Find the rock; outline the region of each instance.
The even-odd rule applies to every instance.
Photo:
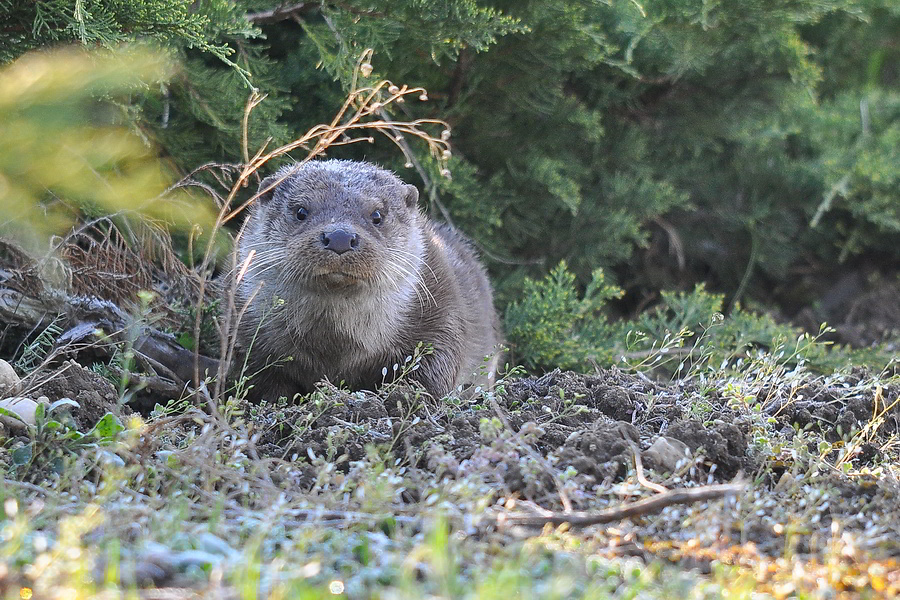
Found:
[[[21,388],[21,382],[19,377],[9,363],[4,360],[0,360],[0,397],[12,396],[20,392]]]
[[[690,452],[688,446],[677,439],[661,436],[646,450],[642,452],[642,459],[647,463],[650,468],[662,473],[667,472],[671,473],[675,471],[680,461],[690,457]]]
[[[0,401],[0,407],[17,415],[22,421],[6,415],[0,415],[0,419],[9,429],[14,431],[25,429],[26,424],[34,426],[36,423],[35,414],[38,403],[30,398],[20,397],[11,397]]]

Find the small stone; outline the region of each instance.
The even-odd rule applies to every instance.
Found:
[[[660,472],[674,472],[678,466],[679,461],[686,459],[690,454],[688,446],[679,440],[672,438],[661,436],[647,450],[642,452],[642,457],[651,467]]]
[[[11,397],[0,401],[0,407],[17,415],[22,421],[6,415],[0,415],[0,419],[10,430],[17,431],[25,430],[25,424],[33,426],[36,425],[36,420],[35,415],[38,402],[29,398],[21,397]]]
[[[11,365],[4,360],[0,360],[0,396],[10,396],[19,393],[21,384],[20,379]]]

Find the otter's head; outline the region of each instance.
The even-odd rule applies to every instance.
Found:
[[[400,281],[411,281],[417,278],[421,257],[422,237],[417,206],[418,192],[414,186],[405,184],[391,173],[368,163],[336,160],[329,160],[285,167],[261,182],[258,199],[252,209],[250,220],[240,242],[240,255],[242,262],[255,250],[247,275],[256,282],[274,282],[280,290],[295,289],[318,293],[347,293],[371,291],[373,287],[384,286],[396,287]]]

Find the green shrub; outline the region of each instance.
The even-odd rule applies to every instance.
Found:
[[[606,283],[602,269],[595,271],[591,282],[582,296],[578,294],[574,276],[563,260],[542,280],[525,279],[523,298],[508,304],[505,321],[508,339],[512,346],[515,358],[531,370],[545,370],[555,368],[583,370],[590,369],[592,364],[608,361],[611,356],[607,342],[616,327],[607,323],[603,310],[610,299],[621,297],[622,290]]]
[[[891,348],[860,350],[829,347],[826,337],[828,330],[824,323],[818,335],[810,335],[793,326],[776,322],[771,316],[736,307],[724,316],[724,295],[709,293],[701,283],[691,292],[663,292],[659,304],[629,320],[612,322],[607,319],[608,301],[621,297],[621,289],[605,283],[602,271],[595,271],[592,284],[580,295],[574,276],[563,261],[542,280],[525,280],[523,298],[508,304],[505,324],[514,359],[533,372],[549,371],[557,367],[585,372],[615,365],[626,369],[680,377],[739,368],[760,353],[769,353],[779,362],[787,366],[803,363],[817,370],[827,372],[854,364],[865,364],[878,369],[892,360]]]
[[[428,101],[406,103],[392,113],[407,118],[441,118],[453,125],[453,180],[444,180],[420,149],[415,169],[387,140],[332,149],[332,156],[377,160],[423,188],[429,211],[462,227],[483,250],[503,303],[518,297],[523,282],[564,258],[583,287],[598,267],[617,274],[616,283],[639,298],[704,282],[730,299],[796,307],[822,298],[822,281],[851,259],[886,266],[898,261],[900,144],[900,51],[894,41],[900,28],[900,8],[894,0],[714,3],[661,0],[604,3],[585,0],[422,0],[410,3],[376,0],[287,4],[273,0],[102,0],[79,2],[14,0],[3,3],[7,25],[0,34],[0,62],[9,62],[30,50],[69,42],[110,49],[121,43],[145,39],[161,47],[182,66],[172,75],[116,100],[146,142],[156,142],[177,171],[190,172],[203,163],[242,161],[242,123],[248,97],[255,88],[268,96],[248,117],[248,147],[274,146],[331,117],[346,96],[356,60],[366,48],[374,49],[374,73],[429,90]]]

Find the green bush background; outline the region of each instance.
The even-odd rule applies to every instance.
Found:
[[[442,118],[453,126],[452,180],[443,179],[423,148],[420,158],[450,216],[482,249],[503,307],[516,300],[507,317],[513,330],[540,296],[526,278],[539,278],[565,258],[574,277],[570,307],[576,320],[617,296],[605,283],[589,289],[593,272],[602,267],[607,281],[625,292],[625,311],[669,289],[691,290],[702,280],[730,307],[737,299],[789,313],[818,299],[823,286],[846,264],[875,264],[890,272],[900,261],[900,4],[894,0],[830,1],[592,0],[353,0],[295,3],[266,0],[83,0],[5,0],[0,38],[0,61],[10,63],[27,51],[67,43],[112,49],[123,41],[150,41],[172,55],[182,67],[159,84],[143,86],[119,102],[131,127],[156,146],[175,171],[186,172],[206,162],[240,162],[241,118],[251,88],[269,95],[250,119],[250,146],[286,142],[331,117],[346,95],[355,63],[363,49],[373,48],[375,75],[428,89],[430,101],[403,104],[403,116]],[[422,185],[390,143],[336,148],[332,156],[371,159]],[[545,364],[553,354],[582,367],[584,357],[565,347],[540,356]],[[563,271],[556,271],[556,290],[571,289]]]

